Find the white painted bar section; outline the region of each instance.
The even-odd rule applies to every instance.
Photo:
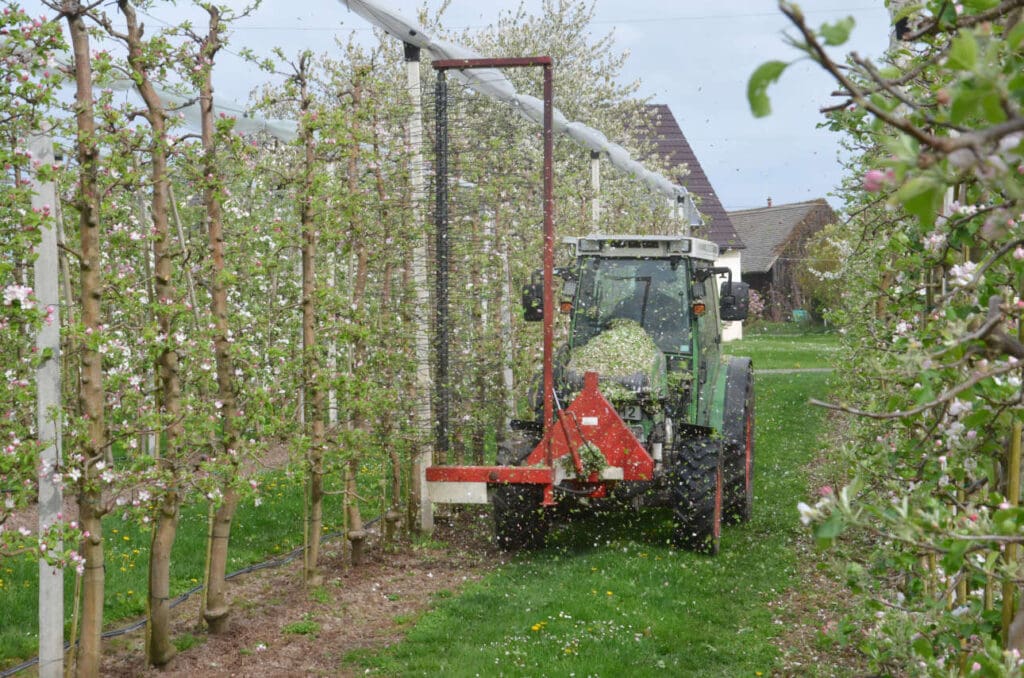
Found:
[[[489,504],[487,493],[487,482],[464,482],[428,481],[427,485],[430,500],[435,503],[460,504]]]

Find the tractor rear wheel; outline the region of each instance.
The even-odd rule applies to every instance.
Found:
[[[754,496],[753,489],[754,457],[754,382],[751,360],[744,358],[731,360],[728,367],[724,413],[723,432],[725,441],[724,466],[724,502],[723,521],[727,524],[746,522],[751,519]]]
[[[504,550],[529,550],[542,547],[548,530],[547,510],[542,506],[543,488],[536,485],[512,484],[493,485],[491,496],[497,545]],[[499,444],[496,461],[499,465],[520,466],[537,443],[521,437],[514,437],[510,442]]]
[[[674,453],[666,470],[675,525],[673,541],[676,546],[688,550],[714,555],[719,551],[722,512],[723,486],[721,443],[707,436],[700,436],[682,439],[676,444]]]

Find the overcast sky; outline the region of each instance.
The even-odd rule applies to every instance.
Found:
[[[753,119],[746,101],[746,82],[757,65],[769,59],[795,60],[797,53],[785,45],[781,36],[788,25],[772,0],[596,0],[592,31],[599,36],[614,31],[617,50],[630,52],[622,77],[641,80],[641,94],[669,105],[727,210],[762,206],[770,196],[776,204],[826,197],[840,181],[837,138],[829,132],[814,128],[821,119],[817,109],[832,102],[833,82],[815,66],[806,62],[793,65],[770,91],[774,113],[766,119]],[[307,46],[317,52],[334,51],[334,37],[346,38],[353,31],[372,39],[370,25],[338,0],[264,0],[260,10],[237,25],[229,46],[234,53],[246,46],[263,53],[279,45],[291,56]],[[888,15],[882,0],[805,0],[801,5],[812,27],[851,15],[857,20],[850,42],[841,49],[879,58],[888,42]],[[450,28],[483,27],[520,5],[520,0],[451,0],[444,22]],[[243,103],[251,87],[268,76],[226,54],[219,60],[215,81],[219,95]],[[150,8],[148,24],[159,20],[175,24],[186,12],[185,3]],[[423,0],[378,0],[382,4],[414,20]],[[541,0],[523,0],[525,7],[538,12]],[[442,0],[426,0],[432,10],[440,6]],[[39,7],[38,0],[28,0],[26,8]]]

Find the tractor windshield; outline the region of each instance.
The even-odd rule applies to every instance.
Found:
[[[614,318],[623,318],[638,322],[664,353],[685,353],[690,351],[690,334],[688,290],[689,276],[686,262],[682,259],[653,259],[586,257],[582,263],[573,312],[572,347],[580,347],[609,327]]]

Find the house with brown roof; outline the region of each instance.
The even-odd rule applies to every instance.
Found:
[[[746,246],[741,267],[743,280],[761,295],[765,302],[765,317],[776,321],[788,319],[796,309],[809,310],[809,300],[799,284],[795,273],[806,266],[806,245],[811,236],[836,219],[835,213],[824,199],[772,206],[770,199],[766,207],[729,212],[730,219]]]
[[[689,173],[671,178],[697,198],[698,207],[705,220],[705,230],[696,234],[711,240],[720,246],[721,255],[715,265],[729,267],[733,273],[734,280],[741,280],[741,263],[745,247],[744,241],[738,233],[689,143],[669,107],[663,103],[645,106],[651,122],[653,153],[671,167],[686,165]],[[725,323],[722,339],[729,340],[742,338],[742,324],[738,322]]]

